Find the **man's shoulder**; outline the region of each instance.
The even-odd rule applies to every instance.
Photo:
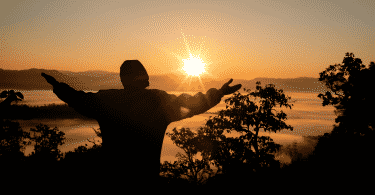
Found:
[[[165,91],[157,89],[146,89],[145,92],[153,96],[158,96],[167,97],[168,95],[169,94]]]
[[[99,89],[97,93],[99,94],[104,93],[106,93],[112,91],[119,90],[117,89],[101,89],[100,90]]]
[[[131,91],[122,89],[108,89],[104,90],[99,90],[94,96],[99,98],[114,97],[130,97],[128,98],[135,97],[141,97],[139,96],[148,97],[155,97],[165,99],[172,99],[176,98],[176,96],[172,94],[170,94],[165,91],[157,89],[144,89],[135,91]]]
[[[93,94],[103,95],[106,94],[121,93],[126,93],[124,89],[102,89],[100,90],[96,93]]]
[[[168,99],[170,100],[174,100],[177,96],[173,94],[169,94],[168,92],[162,90],[156,89],[147,89],[147,92],[151,94],[159,97],[160,98]]]
[[[164,91],[163,90],[155,89],[154,89],[146,89],[146,91],[148,91],[150,93],[168,93]]]
[[[124,97],[151,96],[168,96],[168,93],[162,90],[154,89],[144,89],[138,90],[120,89],[106,89],[104,90],[100,90],[96,93],[95,93],[97,97],[105,97],[109,96],[116,97]]]
[[[123,89],[101,89],[96,93],[92,93],[92,97],[98,99],[108,100],[111,99],[115,99],[129,97],[129,94],[133,94],[126,91]]]

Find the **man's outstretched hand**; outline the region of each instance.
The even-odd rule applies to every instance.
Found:
[[[60,82],[56,81],[57,80],[53,77],[44,73],[41,73],[41,74],[47,81],[49,83],[54,86],[55,85],[59,83]]]
[[[235,92],[241,88],[242,86],[243,85],[239,84],[233,86],[229,86],[230,83],[232,83],[233,79],[230,79],[229,81],[222,86],[220,90],[224,93],[222,94],[225,95],[231,94]]]

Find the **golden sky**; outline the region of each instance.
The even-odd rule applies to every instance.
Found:
[[[182,58],[189,58],[189,52],[200,57],[206,64],[206,72],[213,77],[231,77],[239,79],[252,79],[256,77],[290,78],[301,77],[319,77],[319,73],[330,65],[342,62],[346,52],[353,52],[366,65],[375,60],[375,0],[350,1],[333,0],[323,1],[319,0],[297,1],[286,0],[276,1],[267,0],[253,1],[249,0],[235,1],[192,1],[188,0],[150,1],[139,0],[135,1],[112,0],[80,1],[49,0],[31,1],[11,1],[0,4],[0,68],[16,70],[35,68],[76,71],[99,70],[118,72],[124,60],[139,59],[150,75],[175,73],[183,68]]]

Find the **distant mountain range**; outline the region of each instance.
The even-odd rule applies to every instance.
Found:
[[[51,70],[37,69],[33,68],[26,70],[8,70],[0,69],[0,89],[29,90],[53,90],[52,86],[41,76],[42,72],[55,77],[57,81],[66,83],[77,90],[88,90],[97,91],[101,89],[119,89],[123,88],[122,84],[119,77],[119,73],[93,70],[81,72]],[[301,77],[297,78],[290,78],[286,79],[274,78],[256,78],[251,80],[235,79],[231,85],[242,84],[242,88],[255,90],[256,82],[260,81],[262,86],[269,84],[274,84],[276,88],[286,91],[311,92],[317,92],[322,93],[329,90],[316,78],[310,77]],[[150,75],[150,88],[159,89],[167,91],[202,91],[198,78],[191,82],[189,87],[188,81],[183,83],[184,79],[176,75]],[[206,91],[210,88],[221,88],[222,85],[230,79],[228,78],[218,80],[203,78],[201,80]]]

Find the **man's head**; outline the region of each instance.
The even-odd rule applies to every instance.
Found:
[[[121,65],[120,70],[120,78],[122,83],[124,87],[129,86],[135,86],[143,89],[149,86],[149,77],[147,72],[143,65],[137,60],[127,60]]]

